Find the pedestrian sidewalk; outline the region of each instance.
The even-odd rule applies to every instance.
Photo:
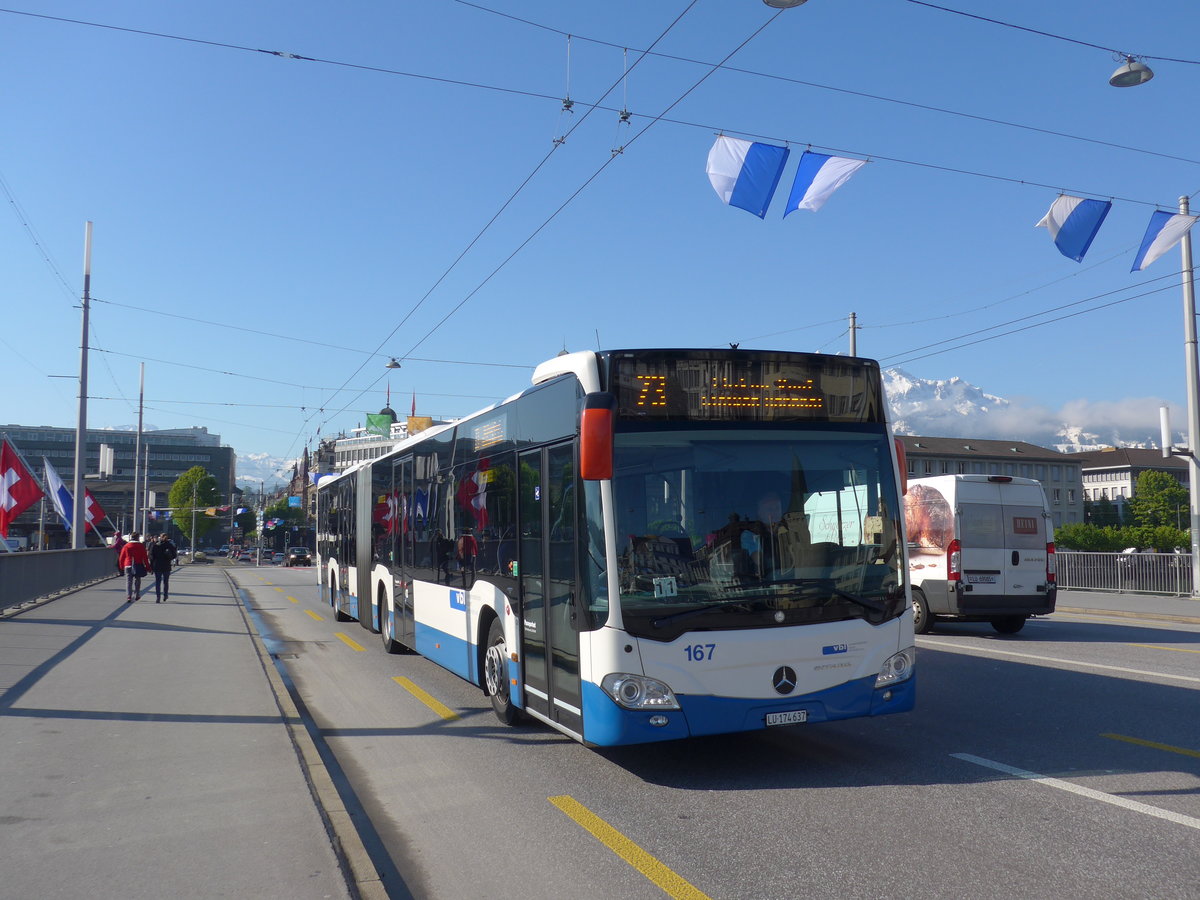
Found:
[[[125,579],[116,577],[0,619],[0,738],[5,764],[0,769],[0,854],[4,861],[0,898],[128,898],[241,897],[341,898],[374,891],[349,886],[334,848],[343,844],[327,808],[318,803],[322,768],[270,661],[220,566],[195,564],[178,569],[172,576],[170,602],[155,604],[152,577],[143,581],[143,598],[126,604]]]
[[[1126,618],[1133,617],[1200,625],[1200,600],[1184,597],[1111,592],[1072,590],[1060,590],[1057,597],[1056,608],[1058,612],[1075,612]]]

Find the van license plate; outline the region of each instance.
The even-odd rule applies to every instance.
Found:
[[[977,584],[993,584],[997,583],[997,576],[990,574],[967,574],[966,578],[968,583]]]
[[[780,712],[766,714],[766,726],[772,726],[805,723],[807,720],[807,710],[796,710],[792,711]]]

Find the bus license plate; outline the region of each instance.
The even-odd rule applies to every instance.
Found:
[[[768,726],[786,725],[804,723],[807,721],[807,710],[795,710],[793,711],[779,712],[766,714],[765,724]]]
[[[978,575],[968,574],[967,579],[968,583],[977,584],[993,584],[997,583],[997,576],[991,574],[983,575]]]

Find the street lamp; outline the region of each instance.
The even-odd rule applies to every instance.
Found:
[[[1110,76],[1109,83],[1115,87],[1125,87],[1136,86],[1146,83],[1154,77],[1153,71],[1133,55],[1117,55],[1118,59],[1122,58],[1126,61]]]

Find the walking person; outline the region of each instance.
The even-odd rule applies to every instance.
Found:
[[[126,542],[119,531],[114,534],[112,548],[114,551],[114,560],[118,575],[124,572],[120,558],[121,550]]]
[[[148,550],[149,566],[154,575],[155,581],[156,603],[165,602],[169,596],[169,582],[173,564],[178,555],[177,549],[165,532],[158,535],[156,539],[150,543]]]
[[[140,596],[141,579],[148,573],[149,560],[145,545],[140,541],[140,533],[135,531],[131,533],[129,541],[122,546],[120,553],[120,564],[127,577],[127,602],[131,603]]]

